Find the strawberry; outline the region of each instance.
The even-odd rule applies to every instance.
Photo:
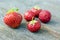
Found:
[[[39,14],[40,13],[42,9],[41,9],[37,6],[34,7],[30,10],[36,15],[34,16],[38,18]]]
[[[40,30],[41,26],[40,22],[36,20],[31,20],[33,21],[28,22],[27,27],[28,30],[32,32],[36,32]]]
[[[39,14],[39,18],[41,22],[42,21],[44,23],[46,23],[50,21],[51,19],[51,13],[50,12],[46,10],[42,10]]]
[[[27,11],[24,15],[25,20],[27,21],[31,21],[33,17],[34,20],[34,16],[35,16],[33,12],[29,10],[30,11]]]
[[[20,25],[22,21],[22,15],[17,12],[19,10],[15,9],[14,10],[12,9],[8,11],[6,15],[5,15],[3,20],[5,21],[3,22],[12,28],[18,28],[19,24]]]

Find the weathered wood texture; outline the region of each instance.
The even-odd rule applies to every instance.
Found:
[[[11,8],[16,7],[20,9],[19,11],[21,14],[25,14],[23,13],[25,12],[33,7],[33,6],[38,5],[41,7],[39,8],[45,9],[50,11],[52,15],[52,17],[51,21],[47,24],[44,25],[46,25],[54,30],[58,32],[60,32],[60,0],[0,0],[0,40],[60,40],[60,39],[56,38],[56,37],[49,33],[45,30],[42,30],[42,28],[39,32],[35,33],[32,33],[27,30],[25,21],[22,21],[22,22],[19,28],[18,29],[14,29],[10,28],[4,24],[3,19],[3,18],[6,13],[6,11],[10,9]]]

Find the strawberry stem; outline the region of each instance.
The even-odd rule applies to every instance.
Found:
[[[34,20],[34,17],[32,17],[32,20]]]
[[[30,21],[30,25],[31,24],[35,25],[33,24],[37,21],[33,19],[35,18],[33,17],[32,16],[32,21]]]
[[[36,20],[32,20],[31,22],[30,20],[30,24],[34,25],[37,21]]]

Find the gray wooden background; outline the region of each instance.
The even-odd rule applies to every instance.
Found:
[[[14,29],[10,28],[6,25],[4,24],[3,19],[3,18],[6,13],[6,11],[10,9],[11,8],[12,8],[16,7],[20,9],[19,11],[22,15],[23,14],[28,10],[35,6],[36,5],[40,6],[40,8],[45,9],[50,11],[52,15],[52,17],[51,21],[47,24],[45,25],[49,25],[47,26],[58,32],[60,32],[60,0],[0,0],[0,40],[58,40],[58,38],[56,38],[45,30],[40,30],[40,31],[36,33],[32,33],[28,31],[26,27],[26,24],[23,20],[19,28],[18,29]]]

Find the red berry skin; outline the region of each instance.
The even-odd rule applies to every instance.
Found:
[[[17,27],[21,24],[22,20],[22,15],[16,12],[12,12],[10,13],[5,15],[3,20],[5,21],[3,22],[12,28],[19,28]]]
[[[38,21],[37,20],[34,24],[30,24],[30,21],[27,25],[27,29],[31,32],[36,32],[40,30],[41,26],[40,22]]]
[[[35,17],[39,17],[39,13],[40,13],[42,9],[38,9],[32,8],[31,10],[35,15]]]
[[[39,18],[41,22],[46,23],[50,21],[51,19],[51,13],[50,12],[46,10],[42,10],[39,14]]]
[[[25,20],[28,21],[30,21],[35,18],[33,17],[35,16],[33,12],[31,11],[27,11],[24,15]]]

